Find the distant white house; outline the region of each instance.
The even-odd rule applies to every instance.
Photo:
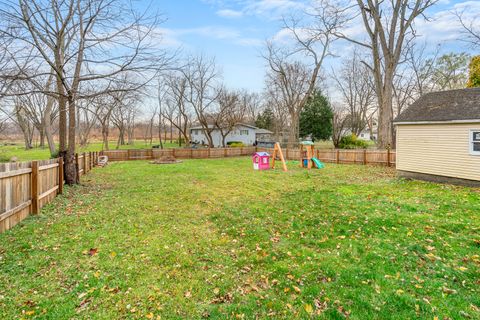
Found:
[[[371,133],[370,130],[366,129],[359,134],[357,138],[363,140],[368,141],[372,140],[376,140],[377,138],[377,133],[375,132]]]
[[[253,145],[260,135],[264,135],[269,133],[273,134],[267,130],[258,128],[247,124],[240,123],[235,126],[225,138],[225,145],[229,142],[242,142],[244,145],[249,146]],[[194,127],[190,128],[190,138],[191,142],[198,144],[208,144],[208,140],[205,134],[203,127],[199,126]],[[223,147],[221,131],[217,128],[214,128],[211,134],[213,141],[214,147]],[[210,128],[214,127],[212,124]]]

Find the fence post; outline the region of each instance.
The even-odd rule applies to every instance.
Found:
[[[173,148],[172,151],[172,155],[175,159],[175,148]]]
[[[211,149],[209,146],[208,151],[208,158],[212,157],[211,156]]]
[[[336,164],[339,164],[339,151],[337,148],[336,153]]]
[[[228,155],[227,148],[224,148],[224,157],[226,158]]]
[[[387,148],[387,166],[389,167],[391,166],[390,155],[390,148]]]
[[[35,215],[39,213],[39,183],[38,179],[39,171],[39,165],[38,161],[32,161],[31,166],[32,171],[31,176],[31,202],[32,214]]]
[[[75,155],[75,162],[77,173],[78,178],[80,177],[80,173],[79,160],[79,156],[77,152]]]
[[[190,148],[190,158],[193,159],[193,150],[194,149]]]
[[[86,175],[87,171],[86,151],[85,153],[84,151],[83,156],[83,174]]]
[[[64,173],[64,164],[63,157],[60,157],[58,160],[59,167],[58,174],[58,184],[59,186],[58,193],[61,194],[63,193],[63,189]]]
[[[363,164],[366,165],[367,163],[367,151],[365,148],[363,151]]]
[[[131,157],[131,150],[129,149],[127,149],[127,160],[132,160],[130,159]]]

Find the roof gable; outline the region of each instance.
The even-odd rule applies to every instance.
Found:
[[[466,120],[480,120],[480,88],[470,88],[464,89],[435,92],[426,94],[417,100],[399,115],[394,121],[395,123],[408,122],[434,122]]]

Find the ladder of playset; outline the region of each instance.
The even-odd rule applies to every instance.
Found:
[[[277,143],[279,142],[275,143],[274,150],[272,157],[272,169],[275,169],[275,161],[278,153],[278,155],[282,163],[284,173],[288,171],[284,157],[279,143]]]

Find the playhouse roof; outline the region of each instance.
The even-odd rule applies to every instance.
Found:
[[[453,122],[480,121],[480,88],[470,88],[466,89],[452,90],[428,93],[424,95],[413,103],[394,120],[395,123],[444,122]]]
[[[264,156],[268,156],[270,155],[266,152],[257,152],[253,155],[256,156],[260,156],[260,157]]]

